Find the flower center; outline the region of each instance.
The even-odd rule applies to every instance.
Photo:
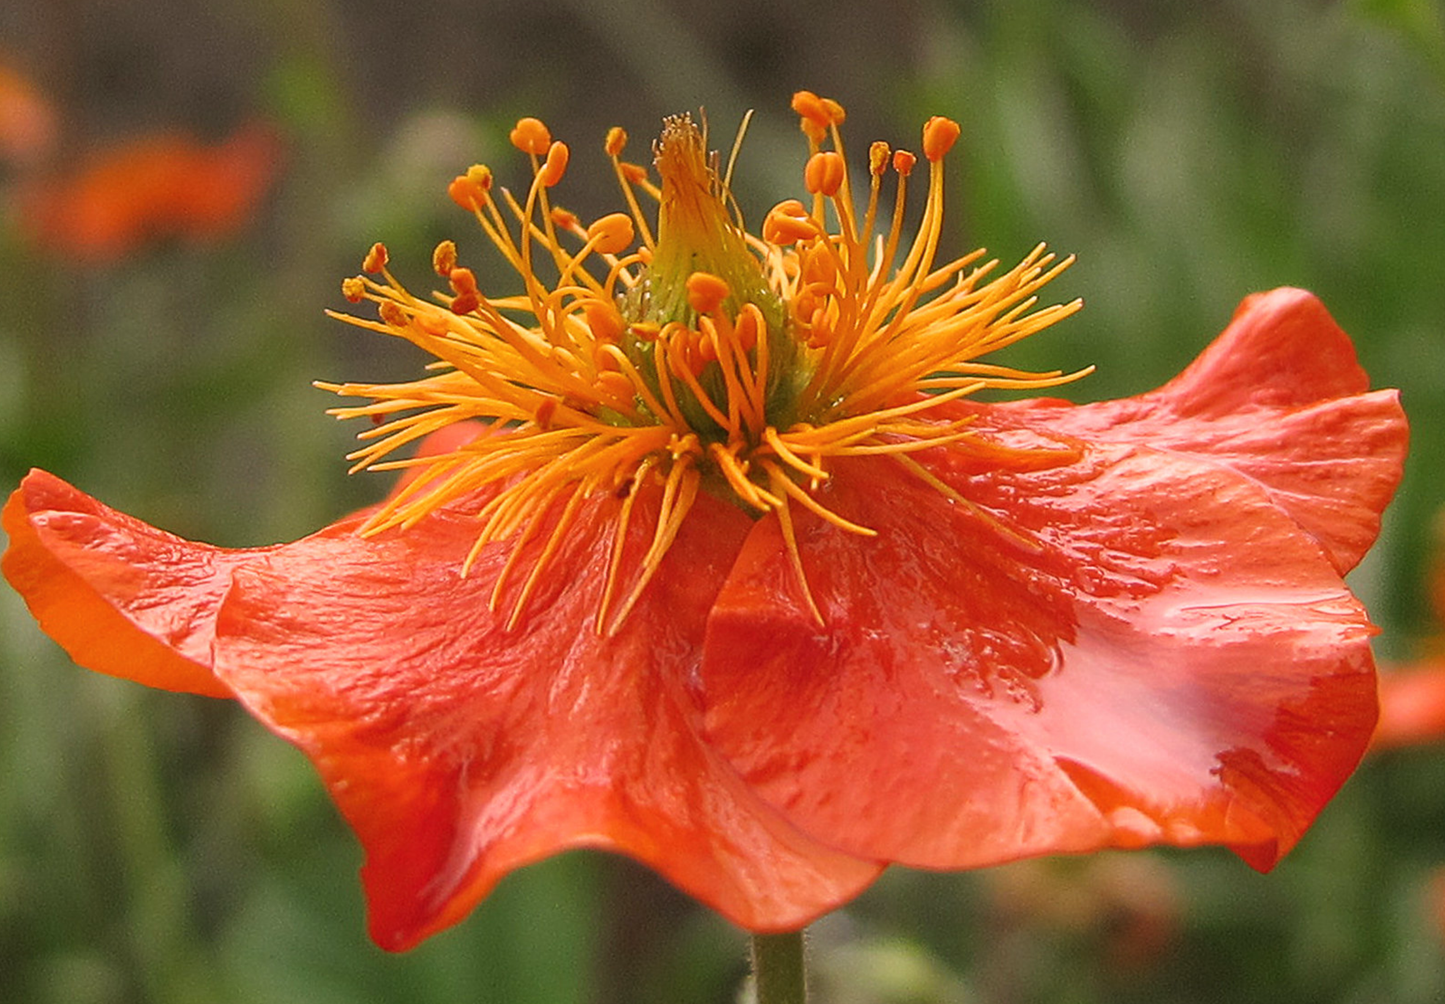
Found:
[[[569,149],[535,119],[519,120],[511,142],[531,158],[534,178],[524,198],[494,188],[491,170],[477,165],[451,183],[449,195],[470,212],[523,281],[521,295],[485,297],[449,241],[438,247],[432,263],[451,289],[429,301],[412,296],[388,271],[385,246],[374,245],[359,275],[342,283],[348,300],[377,302],[380,321],[337,315],[351,323],[408,339],[435,357],[441,372],[405,384],[317,384],[372,403],[333,410],[340,417],[369,416],[379,424],[362,434],[353,469],[425,466],[425,472],[371,517],[365,533],[408,527],[442,505],[472,504],[480,521],[477,545],[530,539],[557,504],[568,514],[589,495],[608,491],[624,499],[617,518],[618,541],[628,529],[634,487],[652,480],[663,486],[651,547],[635,570],[612,561],[597,619],[598,631],[616,631],[655,572],[700,490],[726,497],[754,514],[776,516],[806,594],[790,513],[797,504],[850,533],[874,533],[830,510],[820,496],[835,457],[873,455],[957,498],[909,455],[943,445],[1000,456],[943,406],[985,387],[1048,388],[1084,375],[1023,372],[978,360],[1079,309],[1079,302],[1029,312],[1038,289],[1069,264],[1037,248],[1009,272],[985,281],[996,265],[979,251],[940,266],[935,260],[942,227],[943,160],[960,132],[950,119],[930,119],[921,140],[930,171],[923,218],[910,242],[903,239],[905,195],[917,157],[876,142],[869,149],[866,209],[856,202],[840,134],[842,106],[804,91],[793,102],[811,149],[803,177],[812,205],[786,199],[768,213],[759,238],[743,229],[705,139],[687,115],[668,119],[654,151],[658,186],[644,168],[621,160],[627,135],[614,127],[605,144],[629,209],[586,225],[549,200],[568,167]],[[464,418],[482,420],[488,432],[440,458],[384,460],[398,448]],[[564,514],[527,577],[509,594],[515,624],[569,521]],[[891,168],[897,182],[886,232],[880,227],[882,182]],[[658,200],[655,239],[638,193]],[[494,585],[493,604],[501,604],[512,571]]]

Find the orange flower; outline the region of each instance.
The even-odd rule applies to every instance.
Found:
[[[930,868],[976,867],[1032,855],[1156,844],[1225,844],[1262,870],[1290,848],[1359,760],[1376,718],[1370,623],[1340,578],[1370,546],[1401,471],[1407,429],[1394,392],[1371,392],[1348,339],[1312,295],[1289,289],[1248,298],[1224,334],[1174,382],[1141,397],[1077,406],[1050,399],[978,404],[978,389],[1051,387],[1082,374],[1024,373],[981,358],[1072,312],[1078,304],[1030,311],[1039,288],[1061,267],[1040,249],[995,279],[979,254],[939,264],[944,163],[958,126],[930,119],[921,147],[929,169],[920,231],[905,240],[903,200],[917,157],[873,144],[866,190],[848,172],[837,103],[803,92],[794,99],[812,150],[804,178],[812,203],[780,202],[755,237],[741,229],[703,139],[686,119],[669,120],[656,153],[660,182],[621,158],[626,134],[614,129],[606,144],[629,209],[586,225],[550,201],[571,157],[538,120],[520,121],[512,141],[532,159],[533,182],[516,197],[479,165],[450,186],[522,278],[519,296],[487,297],[448,241],[433,257],[449,291],[416,298],[393,277],[381,244],[342,288],[351,302],[375,301],[381,319],[349,322],[415,342],[440,362],[408,384],[322,385],[370,401],[337,413],[374,418],[355,466],[409,468],[414,478],[381,505],[290,545],[233,551],[183,541],[114,511],[46,473],[32,472],[5,507],[6,573],[45,629],[83,666],[160,687],[229,696],[309,755],[364,845],[373,938],[401,949],[462,918],[509,870],[570,847],[601,847],[633,856],[747,929],[791,930],[855,896],[889,861]],[[427,455],[395,462],[385,456],[421,440]],[[888,174],[896,190],[891,217],[879,207]],[[638,196],[661,200],[655,228]]]
[[[279,139],[270,127],[253,122],[219,144],[208,147],[187,136],[169,133],[140,137],[104,151],[71,175],[35,181],[21,196],[22,224],[36,243],[55,253],[105,261],[122,257],[145,242],[157,239],[215,240],[238,231],[248,220],[276,174],[281,154]]]
[[[1380,675],[1379,682],[1380,714],[1372,745],[1376,751],[1438,742],[1445,738],[1445,658],[1437,658],[1390,669]]]
[[[1445,512],[1434,523],[1434,547],[1427,575],[1427,586],[1437,631],[1425,646],[1424,657],[1403,665],[1386,667],[1379,679],[1380,715],[1372,746],[1376,751],[1438,742],[1445,738],[1445,635],[1438,629],[1445,628]]]
[[[12,67],[0,61],[0,161],[9,161],[16,164],[28,164],[36,162],[46,155],[53,145],[57,134],[56,114],[50,103],[28,78]]]

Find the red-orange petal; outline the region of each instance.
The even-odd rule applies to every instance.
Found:
[[[230,549],[184,540],[111,508],[46,471],[32,470],[4,506],[3,524],[10,541],[3,558],[3,575],[24,599],[43,631],[65,648],[75,662],[90,669],[158,688],[222,697],[232,697],[230,689],[210,672],[216,614],[235,568],[276,548]],[[480,422],[459,422],[421,439],[416,456],[437,456],[458,450],[485,429]],[[320,532],[350,536],[364,518],[363,511]],[[423,466],[405,471],[394,492],[427,470]]]
[[[210,672],[210,647],[214,634],[214,620],[232,570],[254,552],[228,550],[186,541],[117,512],[46,472],[33,470],[6,503],[3,520],[10,542],[3,559],[4,576],[23,597],[43,630],[65,648],[75,662],[94,670],[159,688],[226,697],[232,692]]]
[[[978,509],[953,502],[884,461],[840,463],[823,504],[880,534],[860,539],[800,512],[797,535],[808,582],[829,626],[819,630],[792,583],[780,529],[767,519],[754,530],[712,614],[703,669],[710,735],[767,796],[812,833],[853,853],[936,867],[967,867],[1029,854],[1156,842],[1228,844],[1262,868],[1288,849],[1357,762],[1376,716],[1367,618],[1338,578],[1368,547],[1400,476],[1408,428],[1394,393],[1371,393],[1348,340],[1312,295],[1281,289],[1247,300],[1228,329],[1178,380],[1139,398],[1076,407],[1052,400],[953,407],[980,437],[1013,446],[1061,446],[1081,451],[1078,460],[1009,471],[961,444],[917,457]]]
[[[367,851],[364,873],[373,938],[386,948],[403,949],[462,918],[508,871],[570,847],[604,848],[633,856],[742,926],[765,931],[797,927],[855,895],[881,867],[819,846],[765,804],[700,736],[702,713],[694,679],[706,613],[750,521],[735,508],[702,495],[622,632],[608,639],[592,631],[619,500],[603,494],[587,499],[515,630],[505,628],[513,592],[505,590],[499,612],[489,610],[489,594],[509,548],[489,544],[465,577],[460,572],[478,529],[472,516],[443,509],[408,531],[372,539],[313,537],[238,570],[218,620],[216,672],[260,720],[309,754]],[[660,487],[640,489],[626,551],[633,562],[650,543]],[[545,527],[526,549],[521,576],[550,531]]]
[[[1367,616],[1310,539],[1259,488],[1217,466],[1129,446],[1100,444],[1072,463],[1045,470],[964,474],[934,456],[931,470],[992,516],[986,519],[880,459],[840,462],[823,502],[879,534],[862,539],[800,511],[794,517],[807,582],[828,626],[819,628],[797,591],[776,521],[766,518],[753,530],[710,618],[701,673],[708,701],[707,735],[761,792],[807,831],[849,853],[939,869],[976,867],[1037,854],[1156,844],[1228,844],[1255,867],[1268,868],[1290,847],[1357,764],[1375,721],[1375,695]]]
[[[1379,533],[1380,515],[1400,480],[1409,431],[1396,391],[1368,392],[1369,383],[1349,340],[1317,298],[1304,290],[1283,288],[1245,298],[1225,332],[1179,376],[1156,391],[1136,397],[1074,407],[1058,401],[1031,400],[997,406],[999,421],[1016,414],[1029,426],[1093,440],[1140,443],[1210,459],[1242,474],[1266,488],[1272,500],[1314,537],[1341,574],[1356,565]]]

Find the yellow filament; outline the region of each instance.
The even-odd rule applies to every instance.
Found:
[[[485,297],[449,242],[434,255],[434,269],[451,287],[426,299],[412,295],[391,273],[385,246],[372,246],[360,275],[342,284],[348,301],[376,303],[379,321],[334,314],[351,324],[412,342],[434,358],[424,378],[398,384],[318,383],[325,390],[370,400],[331,413],[374,421],[348,456],[353,471],[417,468],[415,480],[372,513],[361,532],[406,531],[443,506],[464,507],[480,527],[463,574],[491,542],[510,547],[489,596],[493,611],[508,603],[506,628],[515,631],[531,607],[589,499],[607,492],[618,497],[594,630],[608,635],[622,628],[662,566],[701,490],[720,492],[756,516],[775,518],[811,616],[823,620],[805,573],[793,515],[798,506],[847,534],[870,536],[877,532],[828,507],[824,490],[837,457],[884,458],[1025,547],[1032,543],[931,473],[915,456],[939,447],[972,452],[980,461],[1025,467],[1069,462],[1069,450],[1002,448],[944,407],[986,387],[1022,390],[1059,386],[1091,370],[1030,372],[981,360],[1076,311],[1078,302],[1036,309],[1037,292],[1069,265],[1038,247],[1001,276],[980,250],[940,265],[945,157],[959,130],[949,120],[931,119],[922,139],[930,169],[921,222],[905,236],[906,181],[918,158],[878,142],[870,150],[866,208],[855,206],[836,102],[802,91],[794,99],[810,154],[804,177],[813,205],[785,199],[765,219],[762,238],[745,233],[728,187],[747,122],[740,129],[723,175],[689,119],[671,119],[657,148],[663,188],[621,158],[627,135],[615,128],[604,143],[628,211],[603,216],[587,227],[551,200],[568,167],[567,149],[536,119],[520,120],[512,141],[529,159],[533,176],[523,198],[493,184],[490,169],[474,166],[449,189],[521,279],[520,293]],[[463,419],[482,422],[478,439],[443,456],[395,459],[395,452]],[[656,492],[650,539],[640,558],[628,559],[642,491]],[[894,174],[893,212],[885,234],[878,218],[889,167]],[[667,225],[652,225],[637,193],[656,199]]]

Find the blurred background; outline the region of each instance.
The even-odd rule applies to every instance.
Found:
[[[324,318],[372,240],[386,240],[400,278],[424,287],[435,241],[453,236],[489,291],[512,292],[475,225],[444,196],[449,178],[479,160],[516,186],[528,175],[505,135],[518,115],[539,115],[574,151],[560,198],[586,220],[618,207],[601,139],[614,123],[630,130],[637,158],[664,114],[703,107],[724,150],[744,109],[757,109],[733,182],[750,221],[800,189],[805,146],[787,102],[803,86],[844,102],[853,154],[875,139],[912,147],[928,114],[958,118],[965,138],[949,161],[949,250],[984,245],[1009,263],[1041,239],[1080,258],[1053,295],[1085,297],[1085,311],[1021,348],[1019,364],[1100,370],[1068,393],[1089,399],[1141,392],[1171,377],[1219,331],[1245,293],[1288,283],[1314,289],[1353,337],[1376,385],[1402,387],[1415,436],[1407,476],[1379,545],[1352,581],[1383,629],[1377,651],[1393,665],[1439,656],[1445,589],[1430,589],[1435,517],[1445,498],[1445,24],[1439,0],[1038,0],[765,2],[510,0],[400,4],[355,0],[21,0],[0,5],[0,490],[41,465],[119,508],[183,535],[238,547],[295,538],[380,495],[382,476],[344,477],[353,428],[321,415],[334,402],[311,379],[407,379],[421,362],[408,349]],[[226,703],[157,693],[75,669],[0,589],[0,1000],[32,1004],[733,1002],[744,977],[744,936],[626,860],[570,854],[512,876],[469,920],[401,957],[366,941],[356,848],[302,757]],[[813,934],[817,997],[824,1002],[1434,1002],[1445,998],[1445,749],[1427,729],[1370,758],[1300,847],[1270,876],[1257,876],[1225,851],[1115,853],[948,876],[896,870]]]

